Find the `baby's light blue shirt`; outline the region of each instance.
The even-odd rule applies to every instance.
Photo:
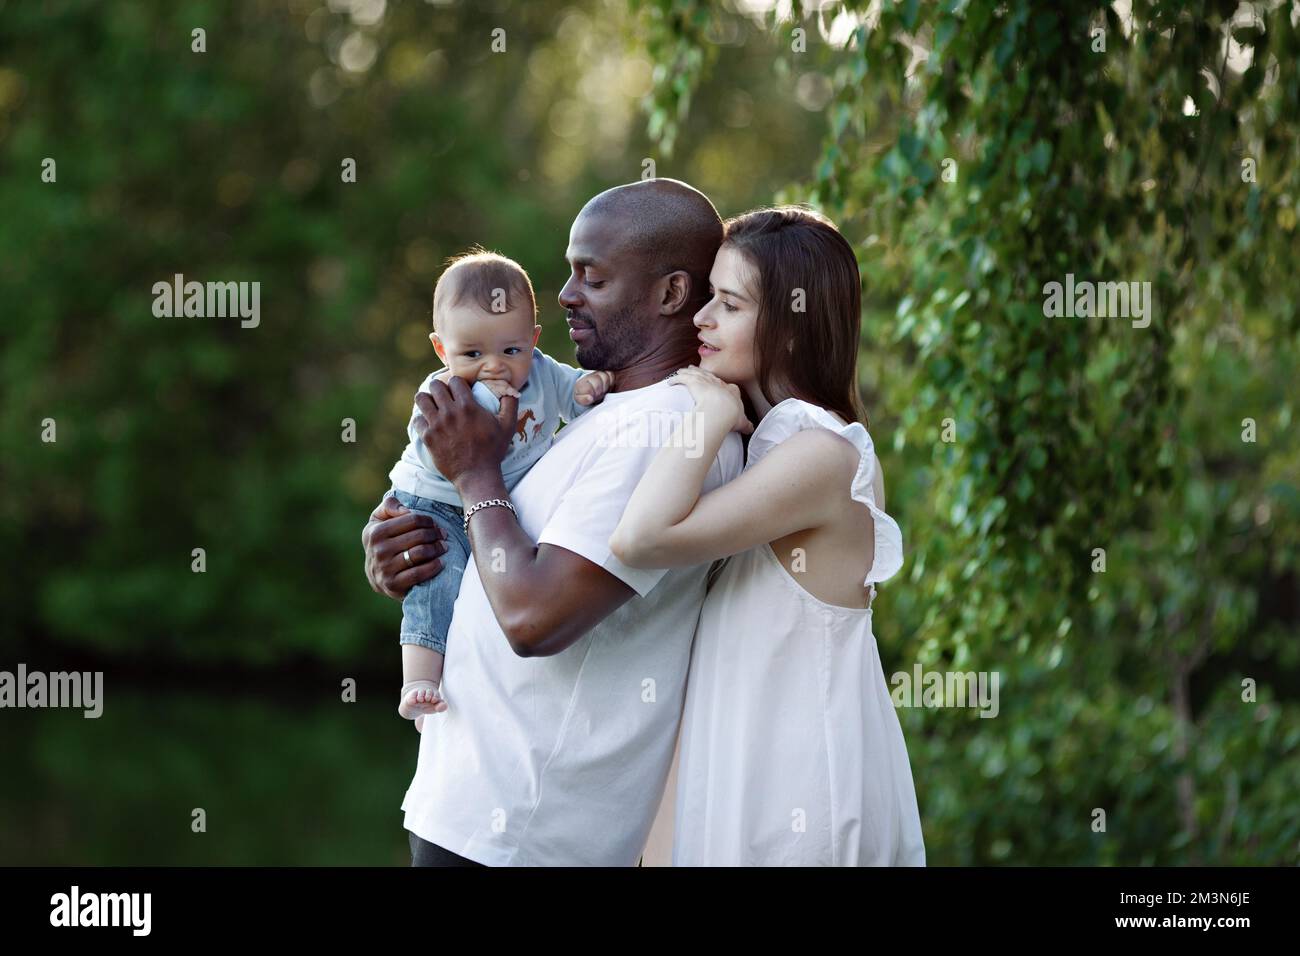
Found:
[[[511,489],[551,445],[561,420],[572,421],[590,408],[574,401],[574,387],[585,371],[556,361],[535,348],[528,378],[520,392],[516,434],[502,463],[502,473],[507,489]],[[414,406],[408,428],[409,444],[388,476],[393,487],[407,493],[461,507],[460,499],[451,482],[438,472],[429,451],[420,440],[417,426],[423,417]],[[482,382],[474,382],[471,391],[477,402],[494,414],[500,409],[500,401]],[[424,380],[419,390],[427,393],[434,378],[435,372]]]

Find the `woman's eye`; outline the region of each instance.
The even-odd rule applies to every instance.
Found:
[[[730,313],[733,313],[737,311],[737,307],[731,304],[724,301],[723,305],[726,311]]]

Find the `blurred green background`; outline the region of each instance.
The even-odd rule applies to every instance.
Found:
[[[59,710],[0,710],[0,864],[406,864],[399,803],[414,768],[417,735],[396,713],[399,606],[371,593],[363,578],[359,532],[401,448],[413,390],[436,363],[427,339],[432,285],[442,258],[479,242],[520,260],[537,288],[547,351],[572,360],[557,296],[569,223],[590,195],[654,170],[704,189],[725,217],[775,200],[811,202],[835,217],[858,250],[864,278],[863,390],[909,561],[882,593],[876,625],[886,670],[998,670],[1002,712],[990,721],[969,710],[901,710],[932,863],[1297,863],[1300,859],[1300,601],[1297,577],[1300,453],[1293,422],[1300,321],[1298,14],[1281,4],[894,3],[320,0],[119,4],[0,2],[0,545],[6,558],[0,668],[104,670],[104,716]],[[1046,319],[1040,289],[1069,272],[1084,280],[1153,282],[1157,308],[1149,329],[1118,319]],[[173,276],[261,283],[261,321],[154,318],[151,286]],[[207,810],[207,833],[190,832],[194,807]],[[202,547],[207,571],[191,572],[191,549]]]

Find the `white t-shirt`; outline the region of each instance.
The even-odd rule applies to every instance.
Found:
[[[536,541],[565,548],[606,569],[638,593],[563,653],[522,659],[513,652],[492,611],[473,560],[464,575],[448,639],[442,687],[448,711],[425,718],[416,773],[402,803],[406,829],[451,852],[488,865],[636,865],[664,790],[680,719],[691,646],[705,592],[706,565],[668,570],[628,569],[612,555],[607,544],[639,480],[664,442],[676,434],[690,442],[694,430],[673,431],[695,404],[687,388],[663,383],[606,396],[603,403],[560,431],[553,446],[515,487],[511,496],[524,531]],[[710,469],[706,491],[738,476],[743,464],[740,438],[731,434]]]

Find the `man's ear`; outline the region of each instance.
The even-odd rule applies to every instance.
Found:
[[[681,270],[670,273],[664,277],[666,281],[660,307],[660,315],[673,315],[678,313],[690,302],[692,286],[689,274]]]
[[[446,358],[445,347],[440,338],[436,332],[431,332],[429,337],[437,355],[444,364],[447,364]]]

